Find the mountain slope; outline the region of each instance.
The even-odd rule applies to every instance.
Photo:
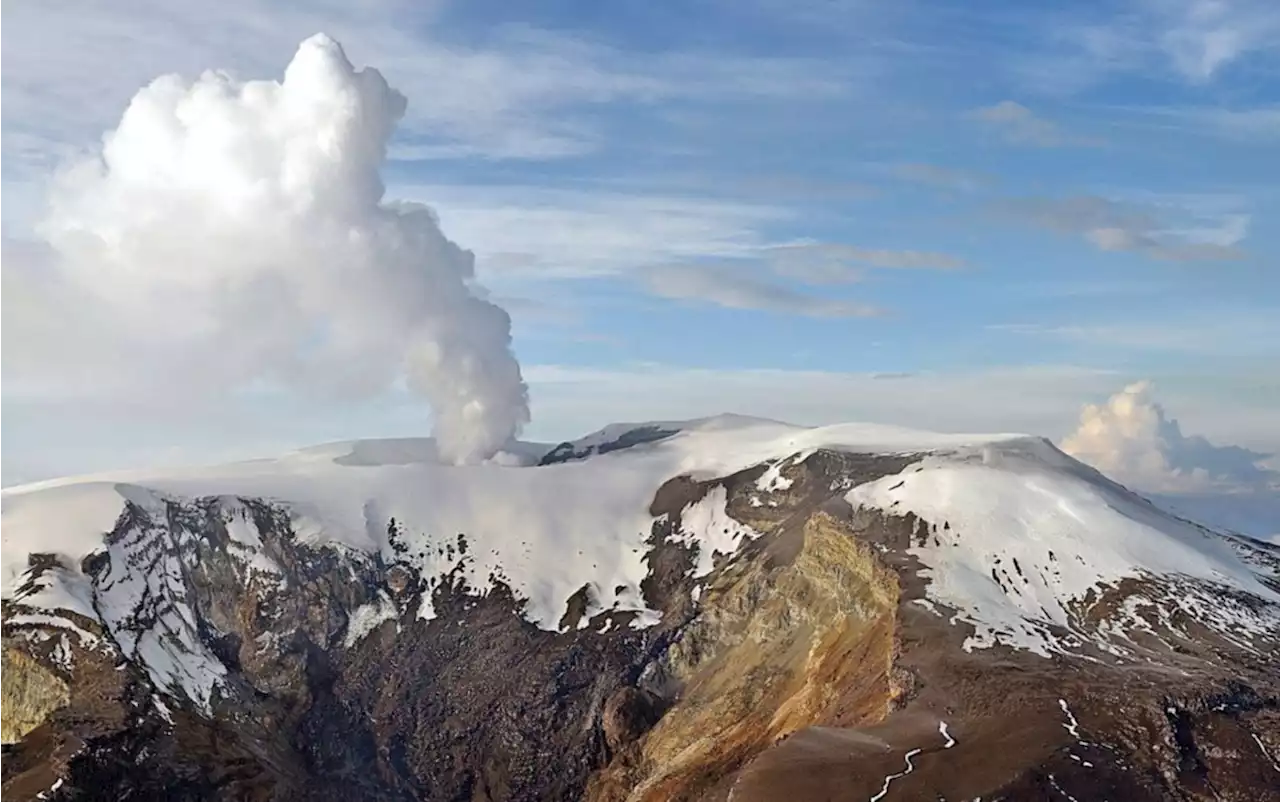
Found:
[[[5,791],[73,794],[88,778],[146,790],[107,753],[161,755],[186,742],[191,798],[315,798],[655,799],[769,796],[803,751],[821,764],[829,752],[821,724],[852,735],[872,727],[984,735],[959,716],[942,720],[935,707],[974,710],[984,683],[956,684],[974,665],[1013,666],[1038,679],[1026,700],[1068,675],[1098,689],[1146,670],[1174,671],[1197,694],[1217,693],[1228,677],[1253,685],[1233,724],[1256,739],[1254,763],[1264,767],[1276,745],[1276,651],[1280,636],[1279,551],[1265,544],[1213,532],[1167,514],[1037,439],[1019,436],[944,436],[862,424],[805,429],[728,415],[700,421],[618,425],[559,447],[523,445],[483,466],[440,466],[429,441],[360,441],[211,469],[52,482],[3,492],[5,665],[30,665],[21,726],[6,712],[6,738],[24,736],[6,766]],[[970,773],[975,792],[1037,793],[1040,755]],[[875,744],[852,783],[902,789],[939,779],[924,767],[892,779],[876,765],[899,738],[867,735]],[[1106,781],[1143,799],[1137,759]],[[1273,787],[1236,767],[1214,789]],[[226,740],[245,777],[226,770],[228,755],[198,745]],[[1175,769],[1161,788],[1196,793]],[[1171,737],[1178,748],[1195,726],[1173,722]],[[115,744],[85,756],[71,744]],[[1155,775],[1162,757],[1141,746]],[[1053,782],[1077,783],[1070,771],[1057,770]]]

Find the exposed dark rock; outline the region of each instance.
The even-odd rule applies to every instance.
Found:
[[[659,441],[678,433],[677,429],[668,429],[657,426],[640,426],[625,432],[615,439],[596,445],[580,446],[572,442],[563,442],[542,457],[538,464],[543,466],[583,459],[596,454],[604,454],[645,444]]]
[[[637,740],[655,724],[661,715],[662,702],[654,693],[629,686],[625,686],[613,692],[606,700],[602,715],[602,726],[608,745],[615,751]]]

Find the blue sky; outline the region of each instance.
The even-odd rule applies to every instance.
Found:
[[[1050,4],[999,2],[530,2],[281,4],[240,0],[224,3],[35,3],[6,7],[3,34],[4,229],[7,246],[31,238],[44,182],[63,158],[93,147],[139,88],[158,74],[224,68],[246,78],[277,78],[300,39],[321,30],[339,39],[355,64],[376,66],[410,101],[384,174],[389,196],[431,204],[448,236],[477,254],[480,280],[515,319],[515,347],[531,386],[535,437],[566,438],[614,419],[688,416],[730,410],[812,421],[864,418],[948,429],[1029,429],[1057,437],[1072,429],[1078,407],[1147,378],[1188,429],[1270,452],[1280,449],[1280,10],[1272,1],[1128,0]],[[271,405],[230,405],[195,422],[173,411],[162,419],[19,395],[4,395],[5,474],[23,478],[157,461],[218,458],[336,438],[415,433],[424,414],[413,401],[394,392],[338,406],[287,399]]]

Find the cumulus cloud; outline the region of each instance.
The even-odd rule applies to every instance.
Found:
[[[389,139],[408,103],[374,68],[355,69],[338,43],[321,34],[302,43],[281,80],[240,82],[221,72],[207,72],[192,83],[175,76],[160,77],[138,92],[96,156],[67,169],[56,182],[41,230],[45,246],[4,260],[5,354],[6,389],[27,396],[114,398],[137,404],[192,404],[280,388],[299,393],[374,394],[403,380],[430,402],[442,456],[458,462],[490,457],[529,419],[526,389],[510,346],[510,318],[473,287],[474,257],[444,236],[432,211],[425,206],[386,201],[380,174]]]
[[[1126,387],[1102,405],[1089,404],[1082,409],[1078,428],[1061,441],[1063,450],[1118,480],[1144,490],[1172,493],[1205,491],[1214,489],[1239,490],[1260,487],[1280,477],[1260,466],[1267,454],[1232,445],[1215,445],[1202,436],[1184,434],[1180,426],[1152,396],[1152,385],[1148,382],[1137,382]]]

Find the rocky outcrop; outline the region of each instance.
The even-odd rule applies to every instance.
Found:
[[[7,744],[16,742],[48,719],[50,713],[65,706],[70,698],[67,684],[63,679],[18,648],[6,645],[3,650],[3,665],[0,679],[0,707],[3,711],[3,725],[0,729],[0,740]]]
[[[853,725],[878,720],[888,713],[892,692],[891,671],[897,590],[894,578],[877,564],[869,549],[852,538],[832,516],[819,512],[790,524],[796,529],[782,536],[796,543],[769,542],[726,568],[702,591],[699,613],[649,669],[648,683],[671,690],[675,702],[637,746],[619,758],[597,778],[589,798],[616,800],[694,800],[714,790],[760,750],[819,720],[839,720]]]

